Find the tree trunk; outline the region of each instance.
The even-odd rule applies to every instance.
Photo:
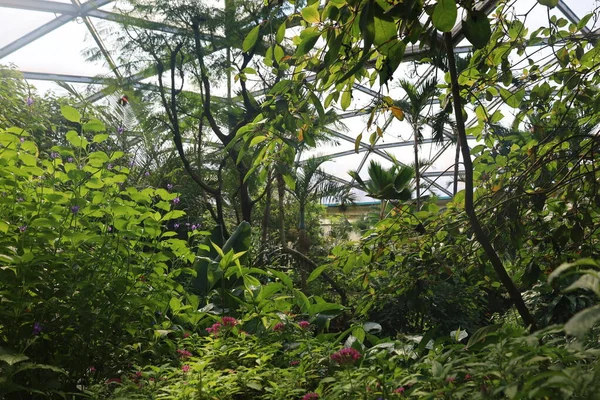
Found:
[[[451,33],[445,32],[444,36],[451,82],[453,102],[459,142],[461,149],[465,171],[465,210],[468,216],[476,238],[484,250],[501,282],[515,305],[524,323],[529,327],[532,332],[536,330],[536,324],[527,307],[524,302],[521,294],[508,274],[501,260],[492,245],[487,235],[484,231],[474,209],[473,196],[474,192],[473,187],[473,167],[470,154],[470,150],[468,146],[459,86]]]
[[[310,248],[310,245],[305,223],[305,205],[301,204],[300,206],[299,225],[298,251],[304,255],[308,256],[308,252]],[[307,277],[305,268],[301,267],[299,270],[302,291],[306,293],[308,288],[307,285]]]
[[[415,165],[415,171],[416,193],[416,208],[418,212],[420,208],[420,175],[419,170],[418,147],[418,130],[413,128],[414,134],[414,143]]]
[[[281,246],[286,249],[287,245],[285,233],[285,221],[284,223],[285,215],[284,207],[285,189],[285,182],[281,173],[277,171],[277,181],[278,197],[279,219],[279,230]]]
[[[460,142],[458,139],[458,135],[457,135],[455,159],[454,177],[453,188],[453,194],[456,195],[458,188],[459,169],[460,161],[460,154],[461,150],[460,146]]]
[[[265,254],[266,247],[268,236],[268,230],[270,219],[271,210],[272,192],[272,178],[271,173],[269,173],[266,187],[265,202],[265,207],[264,214],[262,219],[261,228],[261,255]],[[261,258],[265,258],[262,255]]]

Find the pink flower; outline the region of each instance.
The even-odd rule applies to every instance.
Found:
[[[106,381],[106,384],[114,383],[119,384],[121,384],[121,379],[119,378],[111,378]]]
[[[351,365],[355,363],[361,356],[360,352],[355,349],[351,348],[344,348],[331,355],[330,358],[342,366],[347,365]]]
[[[233,328],[236,324],[237,326],[238,322],[235,318],[227,316],[226,316],[222,318],[221,322],[224,327]]]
[[[446,382],[451,383],[452,383],[457,379],[454,377],[448,377],[447,379],[446,377]]]
[[[318,394],[313,392],[308,392],[310,393],[306,393],[302,398],[302,400],[315,400],[319,399],[319,395]]]
[[[281,332],[285,330],[285,325],[283,323],[279,322],[273,328],[274,331],[277,332]]]
[[[405,388],[404,387],[400,387],[396,389],[392,392],[398,394],[403,394],[405,392]]]
[[[88,368],[88,370],[91,374],[92,373],[96,372],[96,368],[93,366],[92,366]]]
[[[182,370],[185,374],[186,373],[190,370],[190,366],[188,365],[184,365],[182,366]]]
[[[289,365],[292,366],[296,366],[300,364],[300,361],[298,360],[294,360],[290,361]]]
[[[183,334],[183,338],[187,338],[190,337],[190,333],[186,332]]]
[[[310,322],[306,321],[300,321],[299,323],[298,321],[298,326],[299,324],[300,328],[305,329],[309,329],[310,325],[311,325]]]
[[[140,378],[142,377],[142,373],[141,371],[137,371],[135,375],[135,377],[139,379]]]
[[[215,336],[218,335],[219,331],[222,326],[220,323],[216,323],[211,326],[213,327],[207,328],[206,327],[206,331],[215,335]]]
[[[192,356],[192,353],[184,349],[179,349],[178,348],[177,353],[179,353],[180,357],[184,359]]]
[[[466,374],[464,378],[466,382],[467,381],[472,379],[472,375],[468,374]]]

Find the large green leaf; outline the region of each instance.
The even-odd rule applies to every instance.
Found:
[[[317,41],[320,36],[320,32],[313,32],[306,35],[302,40],[298,46],[295,53],[295,57],[300,57],[306,54],[313,48]]]
[[[559,1],[560,0],[538,0],[538,3],[545,6],[552,8],[556,7],[558,5]]]
[[[475,48],[482,48],[486,46],[490,39],[491,35],[491,28],[489,20],[486,14],[481,11],[474,11],[468,15],[467,19],[463,22],[463,31],[467,39],[472,43]]]
[[[584,336],[594,325],[600,321],[600,305],[596,305],[581,311],[576,314],[566,323],[564,328],[566,333],[570,335],[576,336],[580,338]]]
[[[450,32],[454,26],[457,16],[457,6],[455,0],[439,0],[435,7],[432,17],[432,20],[434,27],[443,32]]]
[[[66,105],[62,106],[61,107],[61,113],[64,117],[66,119],[69,121],[79,123],[81,122],[81,116],[79,112],[74,108],[70,106]]]
[[[249,52],[256,44],[258,40],[260,28],[260,25],[257,25],[251,30],[245,38],[242,45],[242,48],[244,52]]]

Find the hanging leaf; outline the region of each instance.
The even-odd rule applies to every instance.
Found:
[[[360,14],[359,24],[362,36],[363,42],[363,53],[367,53],[371,47],[374,41],[376,35],[373,11],[373,7],[371,2],[366,2]]]
[[[362,134],[363,133],[359,134],[355,140],[355,152],[358,153],[359,151],[360,144],[362,139]]]
[[[390,109],[395,118],[396,118],[400,121],[403,121],[404,119],[404,113],[402,109],[400,107],[396,106],[394,106],[390,107]]]
[[[249,52],[256,44],[259,36],[260,26],[261,25],[257,25],[250,31],[244,40],[242,46],[243,51],[245,52]]]
[[[560,0],[538,0],[538,3],[545,6],[552,8],[556,7],[558,5],[559,1]]]
[[[491,26],[487,15],[481,11],[475,11],[469,14],[463,25],[463,31],[466,37],[473,45],[477,49],[485,47],[489,41],[491,36]]]
[[[287,174],[285,174],[284,173],[283,178],[286,184],[292,191],[295,190],[296,184],[296,183],[295,179],[291,176]]]
[[[450,32],[454,26],[457,16],[457,6],[455,0],[439,0],[435,7],[432,17],[432,20],[434,27],[443,32]]]
[[[342,109],[345,110],[350,106],[352,98],[352,94],[350,90],[347,90],[342,93],[341,104]]]
[[[374,44],[379,47],[393,39],[397,38],[397,34],[398,30],[396,24],[391,16],[391,15],[385,13],[381,7],[376,1],[372,4],[374,19],[374,30],[375,28]]]
[[[66,105],[62,106],[61,107],[61,113],[65,119],[66,119],[71,122],[81,123],[81,116],[79,112],[74,108],[70,106]]]
[[[255,136],[251,141],[249,145],[251,147],[255,146],[267,139],[267,137],[265,136]]]
[[[525,90],[521,89],[513,93],[503,88],[500,88],[500,93],[501,97],[505,103],[509,106],[513,108],[518,108],[523,100],[525,94]]]
[[[298,46],[295,53],[295,57],[300,57],[306,54],[313,48],[317,41],[320,36],[320,32],[312,32],[314,33],[307,34],[302,40]]]
[[[317,2],[312,5],[303,9],[302,8],[301,14],[304,20],[309,23],[316,23],[320,22],[320,14],[318,9],[319,3],[320,2]]]
[[[276,34],[276,41],[279,45],[282,42],[285,36],[286,31],[286,27],[287,21],[284,21],[280,26]]]
[[[585,309],[581,311],[576,314],[565,324],[564,328],[566,333],[570,335],[576,336],[582,338],[600,319],[600,305],[595,305],[595,306]]]

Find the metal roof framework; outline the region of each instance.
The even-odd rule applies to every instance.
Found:
[[[123,70],[118,66],[106,45],[101,33],[95,25],[94,19],[116,22],[123,22],[124,15],[102,9],[117,0],[46,0],[0,0],[0,16],[3,9],[13,9],[54,14],[53,19],[0,47],[0,64],[8,56],[28,46],[56,30],[74,21],[82,22],[90,36],[102,55],[109,69],[106,76],[86,76],[69,74],[20,70],[26,79],[36,81],[54,81],[70,83],[105,86],[116,79],[128,81],[137,87],[152,90],[154,85],[140,82],[149,76],[145,71],[126,77]],[[369,159],[374,156],[387,161],[392,161],[386,150],[398,149],[413,146],[413,140],[403,140],[391,143],[382,143],[378,136],[373,143],[359,142],[358,148],[354,149],[355,141],[354,137],[330,128],[329,133],[343,143],[352,145],[350,149],[334,151],[327,155],[331,160],[356,154],[363,155],[356,170],[360,173]],[[427,171],[433,163],[429,163],[420,168],[420,175],[430,188],[436,188],[435,193],[450,196],[453,194],[437,180],[441,178],[453,176],[453,171]],[[150,23],[150,29],[176,34],[183,31],[181,28],[161,23],[147,21],[127,16],[127,23],[147,27]],[[472,49],[470,45],[464,45],[463,22],[459,22],[452,31],[453,41],[456,53],[469,53]],[[556,8],[572,23],[577,24],[581,19],[569,5],[582,0],[560,0]],[[417,46],[408,46],[405,53],[405,60],[417,59],[428,49]],[[339,118],[343,121],[369,114],[371,110],[365,109],[337,113]],[[360,84],[355,84],[353,89],[375,100],[382,98],[380,93]],[[489,14],[497,4],[497,0],[484,0],[476,4],[478,9]],[[429,159],[435,161],[454,144],[448,139]],[[436,69],[432,65],[420,77],[416,83],[417,87]],[[87,98],[91,101],[96,101],[109,94],[103,89]],[[328,172],[332,179],[353,185],[353,181]],[[389,118],[382,127],[384,131],[391,123],[393,118]],[[450,139],[454,139],[454,133],[448,130],[444,133]],[[472,117],[467,124],[472,127],[478,120]],[[582,31],[585,35],[593,32],[586,26]],[[490,106],[497,106],[501,101],[498,97]],[[432,144],[432,139],[423,139],[423,144]]]

